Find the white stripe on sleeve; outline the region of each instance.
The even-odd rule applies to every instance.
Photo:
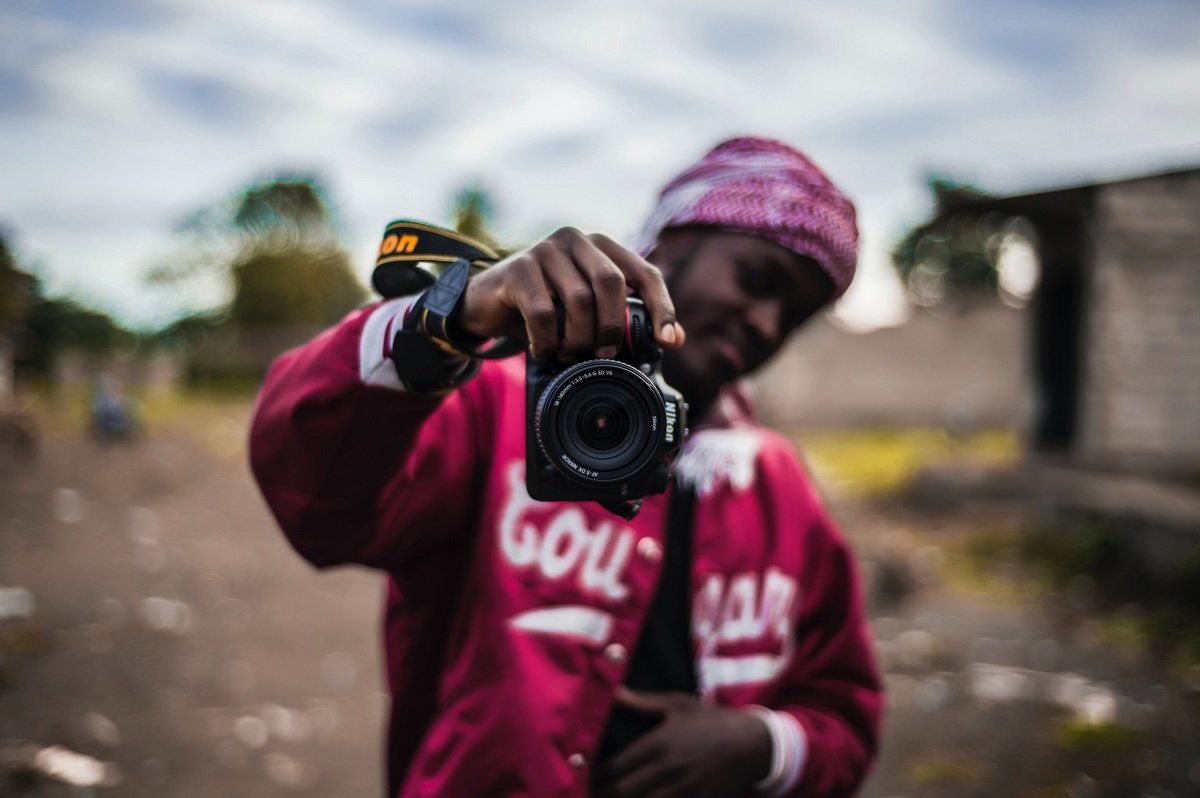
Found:
[[[396,332],[400,330],[408,311],[421,295],[417,294],[390,300],[382,303],[372,311],[363,328],[359,344],[359,375],[363,383],[401,391],[407,390],[396,374],[395,366],[390,358],[392,344]]]
[[[767,776],[755,785],[757,791],[768,796],[781,796],[793,789],[800,780],[807,757],[807,738],[802,726],[790,713],[773,711],[759,706],[750,706],[748,710],[763,720],[771,737],[772,745],[772,755],[771,766]]]

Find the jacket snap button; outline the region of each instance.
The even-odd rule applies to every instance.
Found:
[[[603,654],[606,659],[613,663],[620,663],[624,661],[627,654],[627,650],[622,644],[614,643],[605,647]]]
[[[662,557],[662,549],[660,544],[652,538],[644,537],[638,541],[637,548],[638,554],[647,562],[652,563],[656,563],[660,561]]]
[[[581,770],[586,769],[587,761],[584,755],[580,753],[573,753],[566,759],[570,767],[576,770]]]

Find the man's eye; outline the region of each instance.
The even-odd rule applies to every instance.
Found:
[[[775,288],[774,283],[768,270],[742,261],[737,268],[738,277],[741,288],[749,295],[757,297],[768,296]]]

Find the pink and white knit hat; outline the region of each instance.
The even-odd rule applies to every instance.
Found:
[[[856,268],[858,235],[854,205],[809,158],[783,142],[761,137],[739,137],[721,143],[664,187],[638,241],[642,252],[648,252],[665,228],[692,225],[707,225],[749,233],[769,239],[797,253],[814,259],[829,274],[835,287],[835,299],[843,294],[852,280]]]

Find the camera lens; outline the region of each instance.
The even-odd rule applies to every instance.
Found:
[[[628,414],[624,408],[607,403],[598,403],[593,407],[588,409],[583,415],[578,431],[582,443],[599,450],[609,449],[619,444],[627,432],[630,424]]]
[[[534,422],[537,440],[547,458],[569,477],[590,484],[623,481],[636,474],[660,454],[663,440],[663,400],[657,388],[638,370],[621,362],[593,360],[575,364],[557,375],[546,387],[539,398]]]

